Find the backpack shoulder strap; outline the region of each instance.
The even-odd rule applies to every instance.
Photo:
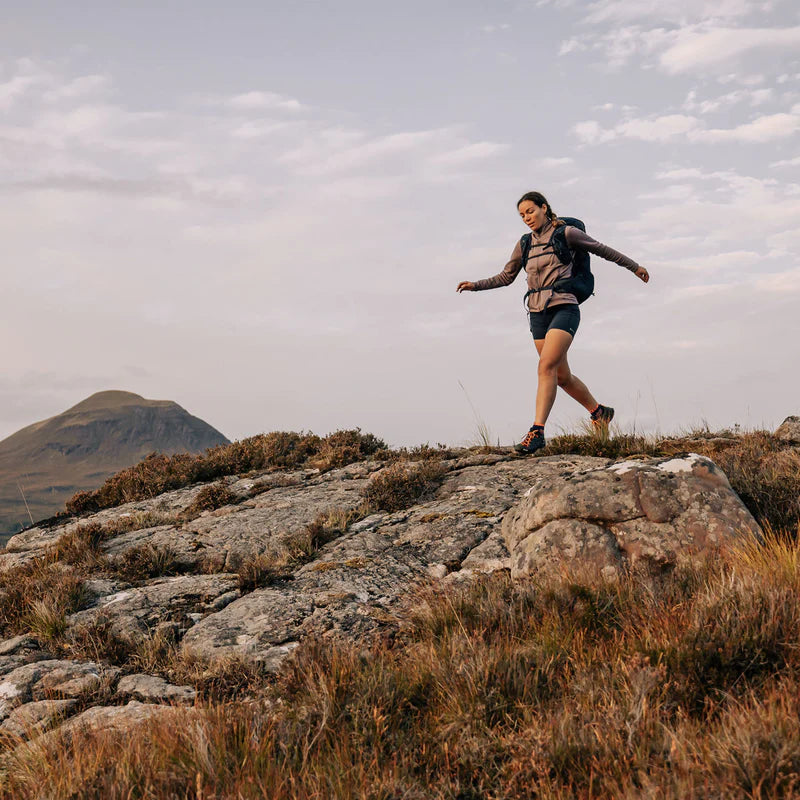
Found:
[[[532,233],[527,233],[522,236],[520,240],[521,258],[521,270],[525,270],[532,243]]]
[[[565,229],[566,231],[566,224],[556,227],[550,239],[550,245],[558,258],[562,264],[569,264],[572,260],[572,255],[566,240]]]

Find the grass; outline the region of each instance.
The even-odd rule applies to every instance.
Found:
[[[138,644],[118,640],[108,619],[65,636],[61,620],[85,601],[82,579],[103,564],[100,552],[107,530],[87,525],[75,530],[44,558],[0,576],[0,626],[5,635],[34,629],[60,653],[108,661],[128,671],[146,671],[201,690],[198,708],[129,732],[125,738],[86,733],[52,741],[33,755],[0,757],[0,799],[169,797],[234,798],[540,798],[654,799],[793,798],[800,794],[800,551],[796,536],[800,514],[800,453],[762,431],[714,434],[697,430],[674,437],[574,434],[554,438],[543,455],[565,452],[614,458],[699,452],[715,460],[766,531],[765,544],[751,542],[701,565],[683,564],[657,579],[635,573],[611,583],[573,570],[514,582],[504,572],[409,597],[402,627],[375,643],[306,641],[276,678],[257,665],[234,659],[211,663],[183,653],[165,629]],[[279,552],[252,557],[238,566],[243,592],[278,581],[368,513],[403,510],[435,490],[445,476],[443,448],[419,448],[415,454],[385,454],[389,465],[369,481],[355,510],[332,508],[283,541]],[[355,456],[352,443],[333,442],[328,453],[288,435],[272,439],[272,459],[321,458],[328,464]]]
[[[637,575],[612,583],[569,572],[539,580],[513,581],[501,573],[466,586],[432,590],[409,600],[407,623],[390,644],[306,642],[276,680],[234,660],[216,668],[179,657],[170,641],[154,642],[139,652],[140,667],[204,686],[201,714],[161,721],[119,737],[87,734],[52,743],[34,759],[7,762],[0,798],[118,798],[137,797],[292,798],[349,797],[380,798],[665,798],[796,797],[800,780],[800,550],[785,538],[769,537],[765,546],[750,544],[704,567],[682,565],[658,583]]]
[[[443,479],[447,470],[440,462],[433,460],[424,460],[410,463],[398,462],[388,467],[373,477],[363,491],[363,496],[367,505],[374,510],[383,510],[391,512],[402,510],[410,507],[419,501],[425,493],[435,488]]]

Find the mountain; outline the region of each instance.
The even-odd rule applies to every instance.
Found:
[[[105,478],[124,468],[133,465],[153,451],[169,454],[180,452],[200,453],[209,447],[228,443],[226,437],[202,420],[193,416],[175,402],[145,399],[139,395],[123,391],[104,391],[92,395],[61,414],[28,426],[0,442],[0,542],[33,520],[45,518],[63,509],[65,501],[77,491],[97,488]]]

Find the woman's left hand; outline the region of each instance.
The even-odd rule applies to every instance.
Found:
[[[638,277],[644,282],[647,283],[649,280],[649,274],[646,268],[640,266],[635,270],[634,274]]]

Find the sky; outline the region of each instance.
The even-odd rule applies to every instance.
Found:
[[[457,283],[499,273],[524,229],[514,204],[525,191],[543,191],[558,214],[582,218],[590,234],[649,268],[648,285],[615,264],[592,258],[597,294],[581,306],[582,323],[569,352],[570,366],[602,403],[614,406],[623,432],[673,433],[693,427],[773,428],[800,407],[800,8],[794,0],[588,0],[439,0],[308,2],[29,2],[4,9],[0,26],[0,330],[5,360],[0,376],[0,437],[63,411],[96,391],[119,389],[177,402],[234,440],[270,430],[330,431],[358,426],[395,445],[475,443],[480,422],[501,445],[518,441],[533,421],[537,359],[522,303],[523,279],[496,291],[456,294]],[[548,435],[578,428],[587,412],[561,392],[547,425]]]

